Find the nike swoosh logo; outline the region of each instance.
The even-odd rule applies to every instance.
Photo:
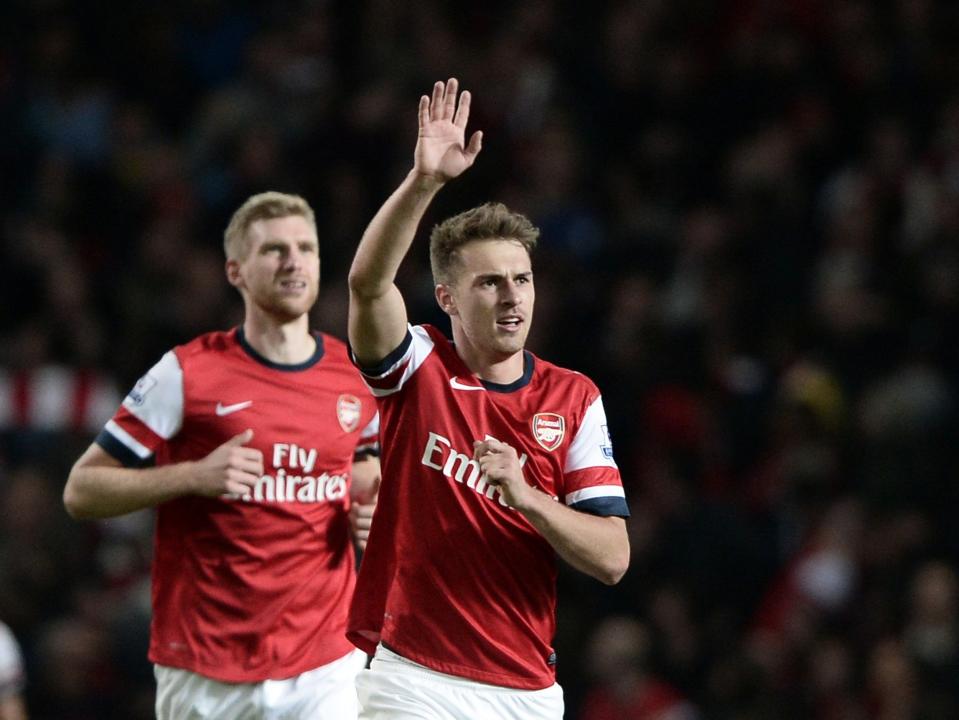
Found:
[[[252,401],[244,401],[239,403],[228,405],[223,405],[222,403],[218,403],[215,410],[217,416],[225,416],[246,408],[252,405]]]
[[[472,385],[467,385],[460,382],[456,376],[450,378],[450,384],[453,389],[471,391],[481,391],[486,389],[482,386]]]

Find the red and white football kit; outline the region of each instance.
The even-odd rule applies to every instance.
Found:
[[[525,371],[521,379],[506,386],[476,379],[441,331],[429,326],[411,326],[402,345],[376,368],[361,369],[378,402],[383,439],[381,458],[383,483],[350,614],[349,637],[370,655],[379,642],[406,659],[440,672],[490,684],[528,690],[547,688],[555,683],[554,655],[556,555],[552,547],[520,513],[506,506],[495,487],[486,484],[473,457],[473,441],[492,437],[516,448],[528,483],[579,511],[605,516],[629,516],[620,475],[614,460],[599,390],[588,378],[525,353]]]
[[[264,472],[249,496],[212,498],[184,496],[157,506],[152,582],[153,611],[149,657],[156,664],[185,669],[223,682],[244,683],[292,677],[342,657],[353,649],[343,634],[355,581],[355,562],[348,519],[351,464],[355,454],[376,447],[378,427],[375,402],[349,359],[345,344],[329,335],[316,334],[317,348],[312,358],[298,365],[280,365],[263,358],[246,342],[241,329],[206,334],[170,351],[139,381],[96,441],[125,465],[170,464],[203,458],[224,442],[251,427],[255,433],[249,445],[263,452]]]

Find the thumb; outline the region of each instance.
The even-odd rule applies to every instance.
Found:
[[[466,156],[470,158],[471,162],[478,155],[482,147],[482,139],[483,135],[482,131],[475,131],[471,137],[465,152]]]
[[[249,428],[229,439],[224,445],[229,446],[242,446],[249,442],[253,436],[253,430]]]
[[[473,445],[473,460],[479,460],[480,457],[488,451],[489,447],[487,441],[474,440]]]

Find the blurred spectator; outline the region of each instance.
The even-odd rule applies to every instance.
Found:
[[[955,568],[941,562],[930,562],[921,566],[912,581],[903,638],[905,650],[916,666],[924,689],[924,696],[941,717],[959,716],[959,583]]]
[[[694,720],[700,716],[692,704],[676,689],[656,675],[649,666],[652,648],[649,633],[642,623],[632,618],[613,616],[603,620],[592,634],[587,650],[586,666],[592,681],[579,715],[582,720]]]

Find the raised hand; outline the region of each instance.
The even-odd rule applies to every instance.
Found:
[[[461,92],[457,103],[458,82],[455,77],[444,83],[439,81],[434,84],[432,98],[425,95],[420,98],[418,113],[418,138],[414,155],[414,168],[417,173],[443,183],[459,175],[472,165],[481,148],[482,131],[473,132],[467,145],[465,141],[465,131],[469,115],[471,95],[468,91]]]
[[[240,498],[250,495],[254,486],[263,473],[263,456],[260,450],[245,446],[253,438],[253,431],[249,429],[229,439],[195,464],[194,493],[209,497],[225,496],[233,498]]]

